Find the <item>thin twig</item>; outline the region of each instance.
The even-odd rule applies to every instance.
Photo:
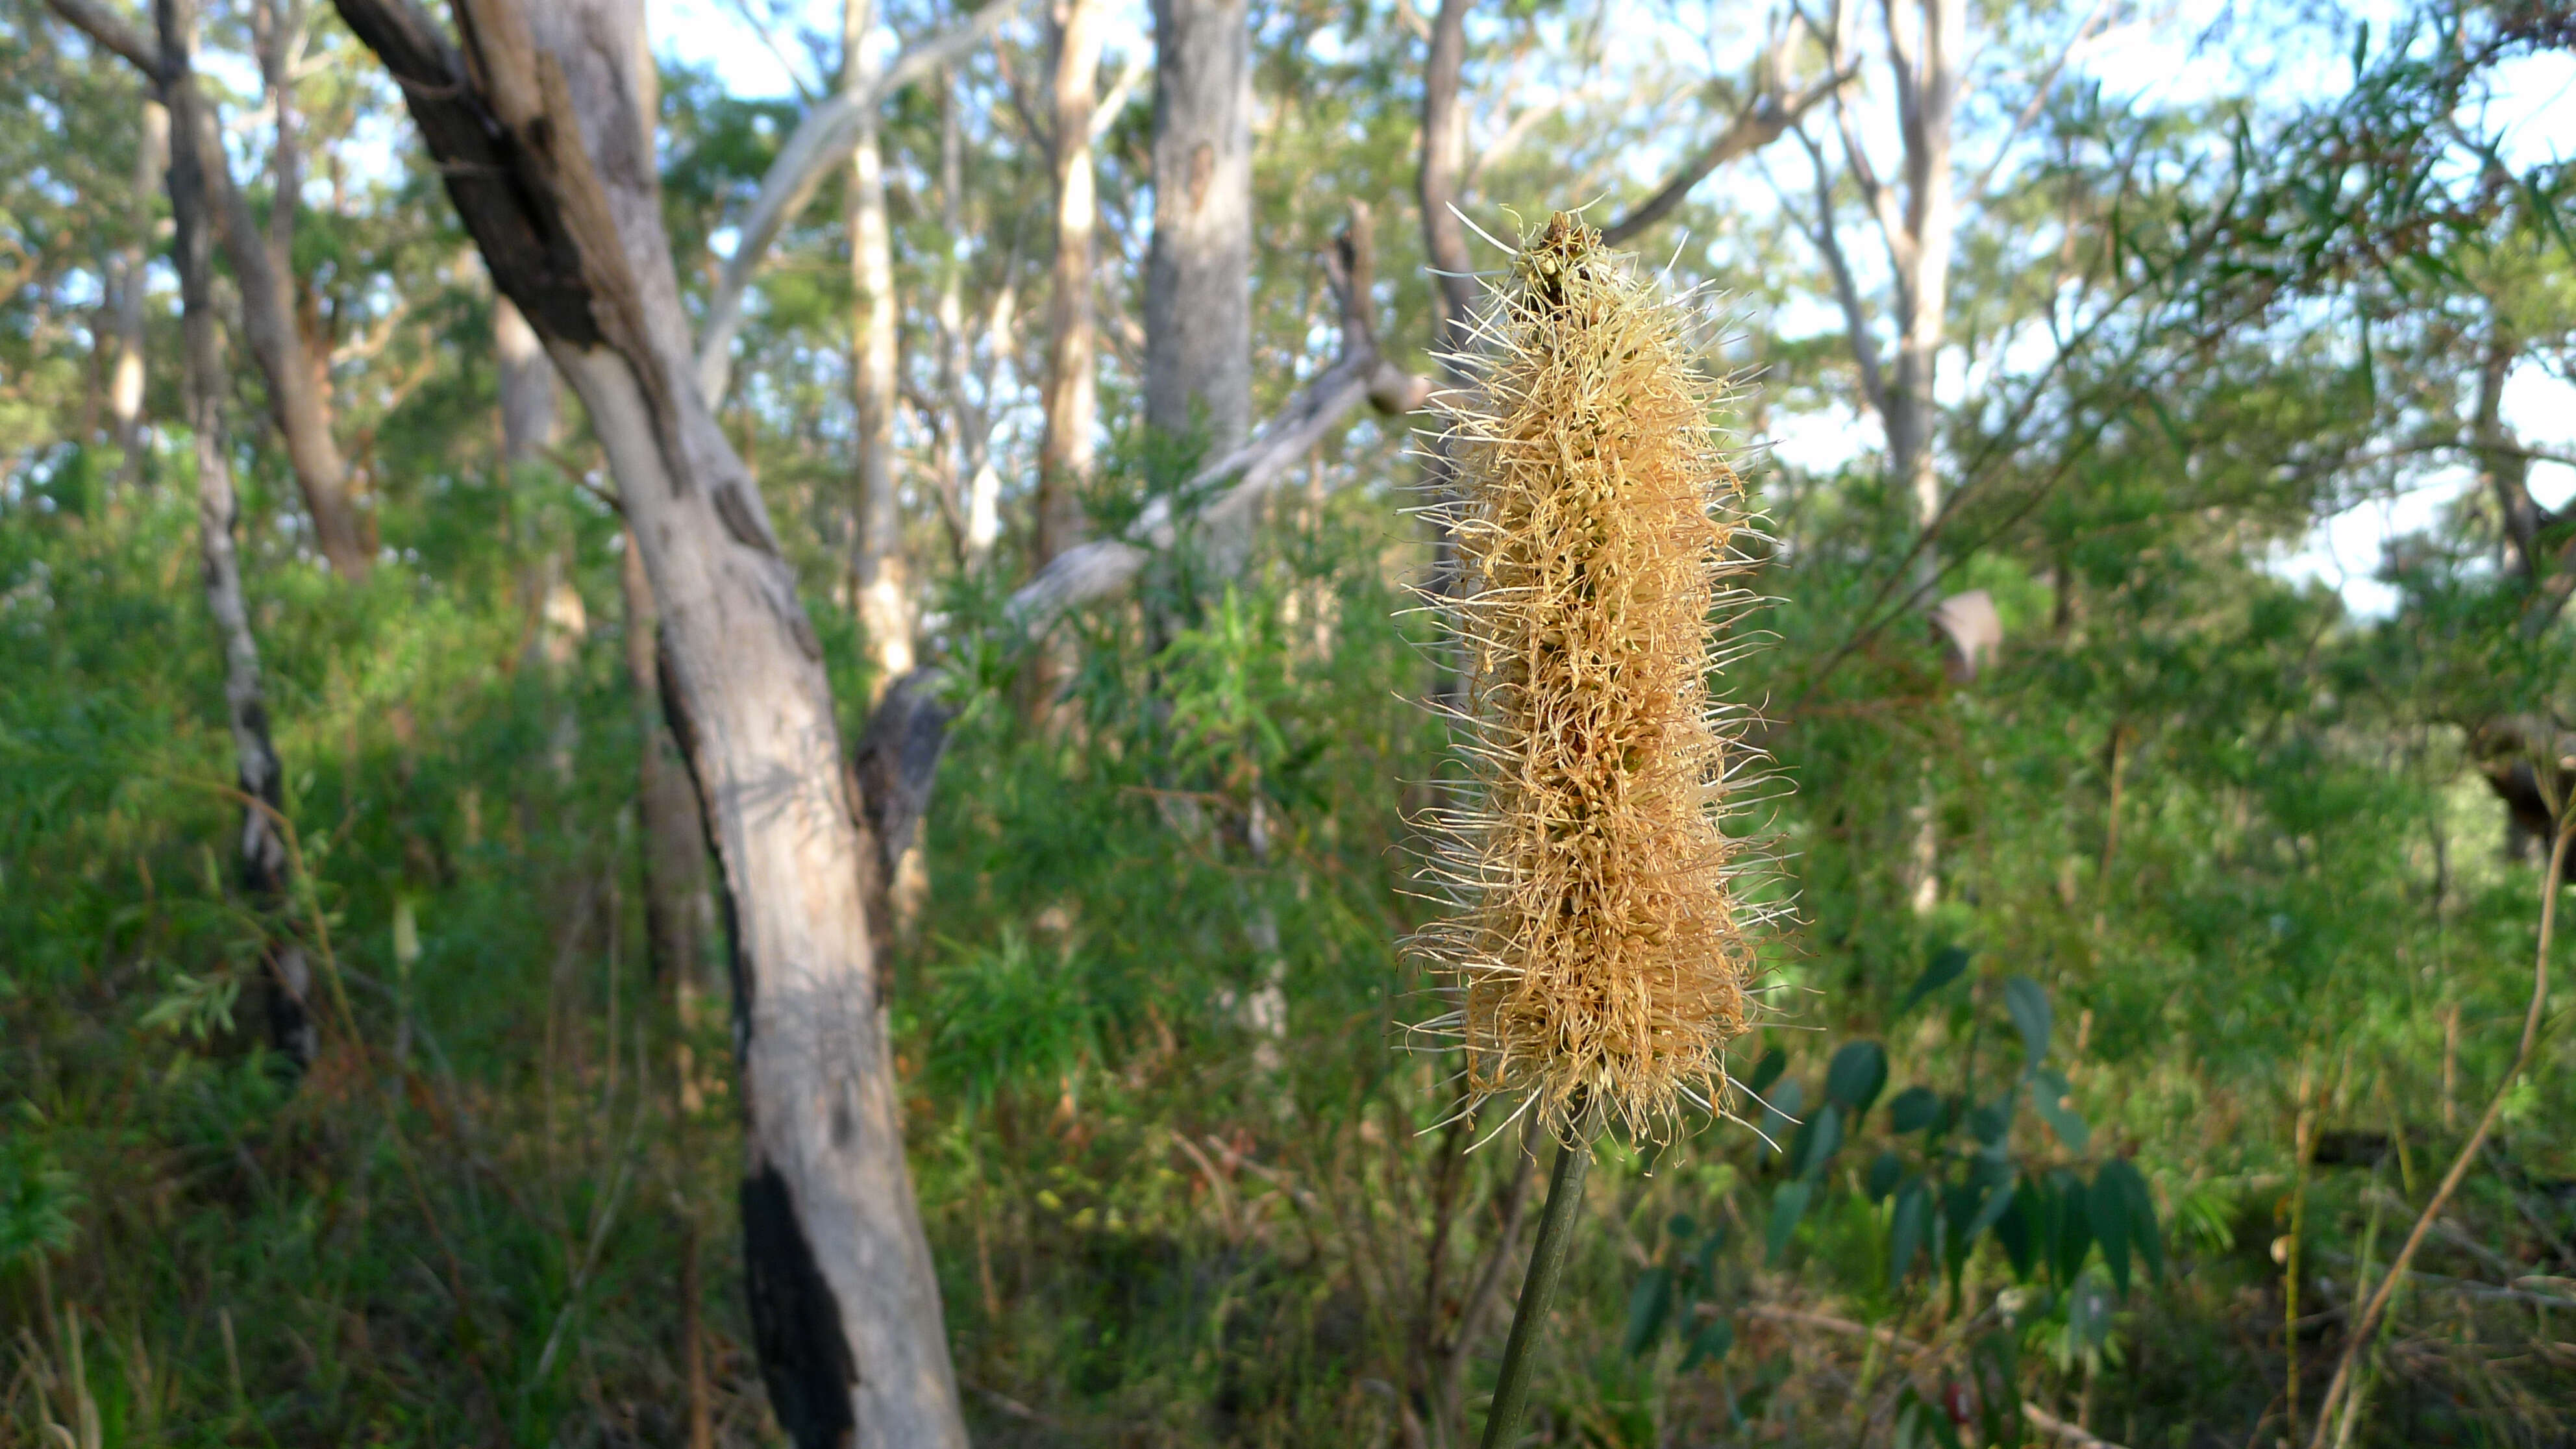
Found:
[[[2562,819],[2543,880],[2543,897],[2534,971],[2534,986],[2516,1056],[2503,1075],[2482,1116],[2421,1214],[2381,1283],[2355,1321],[2319,1406],[2308,1449],[2326,1449],[2334,1414],[2351,1383],[2360,1352],[2372,1341],[2395,1289],[2409,1276],[2408,1267],[2489,1135],[2511,1089],[2533,1058],[2547,1004],[2549,958],[2558,893],[2571,839],[2576,837],[2576,812],[2561,808]]]

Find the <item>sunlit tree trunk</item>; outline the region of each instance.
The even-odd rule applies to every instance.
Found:
[[[1175,437],[1203,425],[1208,455],[1220,456],[1244,442],[1251,420],[1252,88],[1249,26],[1245,0],[1155,0],[1154,215],[1145,304],[1147,424]]]
[[[182,290],[184,388],[197,474],[202,582],[225,655],[225,700],[239,789],[245,797],[237,860],[245,894],[269,911],[287,900],[290,862],[275,812],[282,808],[282,767],[274,748],[264,698],[260,657],[243,590],[235,536],[238,508],[222,414],[223,399],[231,392],[217,336],[207,186],[199,152],[184,146],[173,151],[167,172],[175,229],[173,256]],[[270,1045],[300,1069],[312,1063],[318,1042],[309,1006],[311,973],[302,948],[282,932],[266,953],[267,1021]],[[162,96],[182,134],[189,134],[203,105],[189,75],[196,21],[190,0],[158,0],[156,19],[162,57],[171,74]]]
[[[965,235],[963,139],[955,76],[943,71],[941,78],[941,189],[944,229],[950,247],[942,265],[937,317],[940,330],[939,383],[948,421],[941,441],[943,464],[952,488],[962,485],[959,549],[968,572],[980,574],[988,565],[999,536],[999,474],[990,457],[990,416],[966,394],[966,375],[971,340],[966,327],[963,289],[965,265],[955,243]],[[997,291],[985,333],[995,351],[995,366],[1006,351],[1015,303],[1012,280],[1006,275]]]
[[[860,112],[860,134],[846,185],[846,219],[851,251],[852,311],[852,383],[856,409],[857,482],[853,532],[853,570],[857,585],[857,609],[874,665],[873,688],[877,693],[914,666],[913,600],[902,534],[902,517],[895,476],[893,430],[898,397],[898,312],[880,136],[873,107]],[[862,96],[876,85],[877,73],[866,61],[866,40],[876,21],[874,0],[847,0],[844,12],[843,87]]]
[[[881,982],[862,894],[866,861],[819,644],[757,492],[700,393],[663,219],[639,72],[650,67],[637,0],[465,1],[459,15],[471,69],[425,13],[403,0],[338,0],[350,27],[388,62],[497,284],[517,301],[584,404],[607,456],[657,604],[668,694],[712,834],[729,911],[748,1159],[741,1199],[754,1338],[774,1409],[797,1445],[961,1449],[966,1442],[935,1278],[909,1176]]]
[[[152,199],[163,190],[169,161],[169,113],[157,98],[144,102],[133,175],[128,234],[118,254],[114,296],[114,348],[108,391],[111,426],[123,459],[123,474],[127,487],[139,486],[144,478],[146,444],[144,410],[146,376],[148,261],[155,210]]]
[[[1096,258],[1096,195],[1091,129],[1101,45],[1102,0],[1055,0],[1049,32],[1053,57],[1051,158],[1056,229],[1049,306],[1050,329],[1032,566],[1039,569],[1076,540],[1082,527],[1079,494],[1092,473],[1096,416],[1096,344],[1092,281]]]

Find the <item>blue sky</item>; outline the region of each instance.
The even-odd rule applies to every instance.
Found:
[[[2331,94],[2349,75],[2349,42],[2323,30],[2232,24],[2217,43],[2204,43],[2213,26],[2244,13],[2234,0],[2147,0],[2143,18],[2105,31],[2070,60],[2068,73],[2098,79],[2110,93],[2150,104],[2186,104],[2242,86],[2251,75],[2286,98]],[[2367,500],[2318,524],[2306,539],[2273,562],[2279,574],[2335,586],[2355,612],[2382,617],[2396,606],[2394,591],[2372,578],[2391,538],[2430,526],[2475,480],[2464,467],[2424,476],[2405,493]],[[729,89],[744,96],[785,96],[797,90],[789,70],[731,0],[649,0],[648,12],[657,50],[671,59],[713,67]],[[2491,119],[2502,123],[2506,158],[2517,166],[2561,155],[2576,136],[2576,56],[2554,54],[2518,61],[2501,73]],[[2513,377],[2504,398],[2507,421],[2535,448],[2576,453],[2576,387],[2527,365]],[[1613,68],[1644,69],[1708,50],[1708,35],[1737,28],[1707,23],[1727,12],[1714,6],[1685,24],[1681,9],[1655,6],[1655,24],[1624,28],[1626,39],[1609,57]],[[1809,467],[1827,467],[1875,443],[1874,431],[1846,411],[1780,418],[1779,453]],[[1149,45],[1148,12],[1141,0],[1119,0],[1104,43],[1114,57]],[[2576,496],[2576,469],[2543,463],[2532,470],[2533,491],[2552,507]],[[838,0],[805,0],[803,24],[830,34],[840,25]],[[2402,7],[2393,0],[2367,0],[2353,7],[2382,34]],[[1793,328],[1835,325],[1821,304],[1813,312],[1774,319]],[[1641,154],[1634,160],[1641,176],[1661,172],[1672,158]],[[1784,182],[1799,170],[1784,157]],[[1714,63],[1741,64],[1741,58],[1719,56]]]

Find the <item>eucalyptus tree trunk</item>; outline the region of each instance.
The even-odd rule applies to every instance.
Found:
[[[1952,166],[1953,133],[1965,50],[1965,0],[1916,0],[1910,5],[1889,5],[1887,17],[1903,154],[1905,195],[1900,219],[1888,228],[1888,244],[1896,281],[1898,337],[1886,421],[1891,473],[1908,489],[1917,529],[1929,530],[1938,520],[1944,496],[1932,445],[1937,406],[1935,388],[1938,354],[1944,342],[1948,275],[1953,255],[1956,212]]]
[[[1078,494],[1092,474],[1096,417],[1096,342],[1092,279],[1096,258],[1096,183],[1091,134],[1103,20],[1101,0],[1054,0],[1049,33],[1053,59],[1050,143],[1056,232],[1049,307],[1050,329],[1032,567],[1041,568],[1076,541],[1082,527]]]
[[[1425,60],[1423,113],[1420,124],[1416,188],[1424,252],[1430,269],[1434,305],[1432,347],[1441,388],[1469,387],[1473,380],[1457,357],[1466,350],[1474,290],[1464,224],[1456,211],[1465,157],[1466,119],[1460,102],[1465,52],[1464,22],[1472,0],[1443,0],[1432,24]],[[1454,489],[1455,467],[1446,437],[1437,432],[1418,438],[1421,473],[1419,487],[1427,503],[1446,499]],[[1454,584],[1458,565],[1455,544],[1444,524],[1434,523],[1431,589],[1444,595]],[[1428,693],[1436,704],[1454,707],[1461,701],[1464,679],[1447,657],[1436,655]]]
[[[559,433],[558,381],[554,362],[546,355],[543,342],[515,304],[502,295],[494,302],[494,325],[502,447],[501,459],[505,472],[515,473],[521,466],[538,461]]]
[[[276,230],[261,227],[228,170],[212,105],[198,102],[193,124],[180,124],[173,150],[194,148],[206,179],[209,208],[240,293],[242,330],[269,392],[271,409],[313,528],[315,544],[337,574],[354,581],[365,577],[372,563],[350,493],[347,467],[335,438],[328,398],[318,384],[322,377],[295,312],[291,274],[276,258]],[[290,198],[281,193],[272,226],[292,227]],[[282,140],[292,157],[292,140]]]
[[[146,99],[143,108],[132,182],[128,233],[118,253],[114,298],[114,349],[108,392],[112,431],[123,458],[123,477],[128,488],[139,486],[144,478],[146,443],[144,413],[146,376],[148,261],[155,210],[152,199],[163,190],[169,162],[169,112],[158,99]]]
[[[857,610],[874,666],[873,690],[877,693],[914,667],[913,604],[895,476],[893,428],[898,396],[898,312],[880,136],[874,106],[862,108],[846,193],[852,289],[852,384],[856,408],[857,483],[852,541]],[[860,97],[873,90],[879,77],[865,62],[865,41],[876,20],[874,0],[846,0],[844,15],[843,83],[845,92]]]
[[[259,653],[245,601],[235,535],[239,513],[221,407],[230,390],[216,330],[211,230],[201,152],[184,146],[173,149],[167,171],[175,230],[173,258],[181,282],[184,384],[198,490],[202,582],[224,651],[226,713],[243,807],[237,862],[244,893],[265,912],[274,910],[289,898],[289,858],[275,812],[282,808],[282,767],[271,738]],[[318,1043],[309,1003],[311,971],[300,945],[284,932],[264,950],[269,1044],[300,1071],[314,1060]],[[195,10],[190,0],[157,0],[156,19],[164,79],[161,95],[182,135],[191,134],[205,104],[191,81]]]
[[[660,617],[644,567],[641,548],[629,531],[621,563],[621,583],[626,613],[625,651],[640,740],[639,810],[644,827],[644,868],[648,961],[655,980],[672,982],[685,1017],[691,1014],[706,942],[716,931],[706,877],[706,837],[698,800],[665,718],[664,682],[659,655]]]
[[[650,67],[637,0],[465,0],[458,10],[471,67],[409,0],[337,0],[352,30],[389,64],[496,283],[518,303],[584,404],[605,450],[657,604],[667,697],[710,826],[733,931],[735,1002],[748,1156],[741,1200],[754,1337],[773,1406],[794,1443],[962,1449],[965,1439],[935,1277],[910,1182],[883,993],[862,893],[867,863],[819,645],[758,494],[701,396],[665,232],[639,68]]]
[[[315,542],[337,574],[361,579],[371,562],[348,491],[347,471],[331,433],[329,409],[270,248],[270,241],[230,174],[214,109],[199,90],[183,56],[168,55],[101,0],[48,0],[52,8],[67,21],[137,66],[157,89],[170,113],[173,165],[183,152],[192,158],[201,216],[231,259],[241,303],[241,327],[268,388],[272,408],[314,530]],[[181,18],[192,29],[193,8]]]
[[[1884,227],[1895,280],[1897,343],[1885,417],[1890,473],[1909,495],[1917,535],[1930,535],[1941,523],[1944,495],[1933,446],[1938,356],[1945,334],[1948,271],[1952,260],[1956,215],[1951,156],[1965,45],[1965,0],[1915,0],[1911,5],[1888,5],[1886,17],[1903,153],[1905,196],[1900,217]],[[1911,906],[1918,915],[1930,913],[1939,900],[1939,845],[1931,767],[1927,759],[1911,821],[1913,837],[1906,864]],[[1927,546],[1917,557],[1917,591],[1928,604],[1939,575],[1934,550]],[[1872,188],[1874,205],[1886,211],[1884,188]]]
[[[1149,426],[1178,437],[1202,426],[1209,456],[1220,456],[1244,442],[1251,423],[1252,85],[1249,24],[1245,0],[1155,0],[1154,214],[1145,303],[1145,417]]]
[[[1417,177],[1417,193],[1425,254],[1433,270],[1435,312],[1434,349],[1440,356],[1443,385],[1457,386],[1469,381],[1465,370],[1449,357],[1463,350],[1475,294],[1464,224],[1456,212],[1465,157],[1466,119],[1460,103],[1465,53],[1464,22],[1473,0],[1443,0],[1432,24],[1426,59]]]

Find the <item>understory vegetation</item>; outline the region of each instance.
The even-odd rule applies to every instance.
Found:
[[[1553,1445],[2564,1445],[2576,1441],[2576,1064],[2564,1030],[2571,958],[2543,932],[2565,791],[2576,783],[2570,524],[2517,531],[2496,477],[2543,493],[2570,465],[2496,416],[2508,373],[2565,399],[2576,335],[2566,174],[2462,120],[2509,63],[2558,64],[2571,37],[2546,8],[2425,6],[2391,33],[2336,16],[2242,16],[2279,46],[2331,55],[2332,82],[2168,106],[2114,99],[2097,73],[2038,78],[2097,22],[2053,9],[1980,15],[2021,88],[1998,82],[1968,129],[1978,155],[2012,157],[1962,221],[1936,443],[1937,517],[1889,465],[1813,243],[1796,136],[1673,217],[1701,236],[1674,265],[1723,291],[1711,365],[1742,379],[1729,425],[1766,532],[1736,637],[1768,640],[1716,674],[1773,777],[1730,818],[1778,862],[1754,1030],[1731,1048],[1737,1119],[1604,1141],[1532,1391],[1528,1434]],[[0,6],[0,1445],[754,1445],[786,1442],[764,1385],[740,1238],[746,1151],[721,890],[673,907],[696,913],[692,959],[657,954],[638,781],[665,710],[638,693],[617,489],[579,413],[538,457],[505,464],[492,291],[372,57],[326,14],[313,17],[315,151],[349,153],[296,250],[326,345],[376,565],[362,580],[322,563],[260,381],[245,364],[227,443],[243,497],[241,567],[283,779],[284,891],[247,889],[226,668],[200,574],[197,456],[181,399],[174,285],[151,292],[151,423],[130,457],[101,422],[97,276],[126,225],[139,82],[32,5]],[[1006,513],[990,564],[972,563],[921,459],[956,445],[907,414],[905,543],[951,719],[916,860],[881,962],[895,1079],[968,1425],[977,1443],[1457,1447],[1476,1429],[1545,1184],[1536,1138],[1494,1108],[1461,1118],[1459,1058],[1409,1029],[1445,1008],[1406,940],[1435,908],[1421,897],[1422,812],[1438,800],[1448,739],[1420,702],[1455,664],[1442,624],[1410,595],[1434,567],[1419,434],[1397,415],[1334,432],[1247,519],[1184,526],[1107,600],[1018,634],[1010,595],[1042,562],[1019,477],[1034,476],[1041,308],[980,343]],[[1257,412],[1327,364],[1333,299],[1314,254],[1373,213],[1387,353],[1428,374],[1433,278],[1412,233],[1421,6],[1256,5]],[[798,572],[845,740],[889,682],[860,620],[847,419],[850,298],[840,206],[806,218],[749,316],[719,416]],[[967,257],[966,317],[1041,289],[1050,219],[1043,150],[1010,99],[1046,73],[1034,24],[961,62],[956,99],[925,84],[888,105],[907,366],[928,376],[940,257]],[[1578,98],[1532,121],[1475,181],[1474,214],[1644,192],[1620,159],[1657,117],[1580,89],[1599,66],[1660,95],[1694,60],[1604,48],[1601,19],[1628,7],[1496,6],[1468,31],[1482,147],[1520,110],[1506,79],[1541,75]],[[693,306],[800,103],[730,97],[665,34],[664,203]],[[1102,537],[1206,504],[1206,442],[1148,433],[1132,364],[1104,343],[1100,458],[1080,510]],[[2282,566],[2316,524],[2376,497],[2431,487],[2457,497],[2393,543],[2382,606]],[[1133,311],[1151,184],[1147,105],[1101,130],[1104,313]],[[279,1056],[266,963],[298,947],[320,1047],[308,1066]],[[941,107],[971,103],[969,205],[941,204]],[[2410,1233],[2422,1237],[2322,1427],[2316,1411]],[[1990,641],[1926,623],[1934,603],[1982,591]],[[233,43],[245,6],[210,6],[208,44]],[[1867,204],[1847,179],[1830,201],[1856,240]],[[1682,244],[1671,222],[1639,240],[1651,267]],[[1848,430],[1830,459],[1781,437]]]

